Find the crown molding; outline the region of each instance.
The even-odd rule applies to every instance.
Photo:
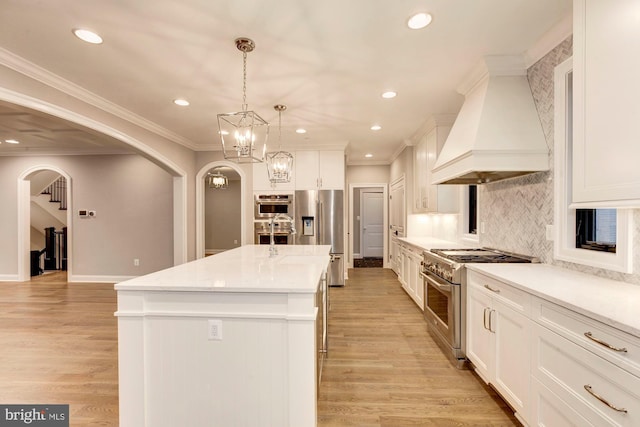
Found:
[[[55,74],[3,48],[0,48],[0,64],[34,80],[106,112],[169,140],[195,151],[197,148],[197,144],[167,129],[91,92],[74,83]]]
[[[573,15],[571,10],[557,23],[548,31],[532,46],[524,53],[525,64],[528,69],[530,67],[541,59],[552,50],[573,34]]]

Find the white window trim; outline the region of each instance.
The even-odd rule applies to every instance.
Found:
[[[568,125],[572,119],[567,111],[567,85],[566,76],[573,68],[572,57],[555,67],[554,74],[554,190],[555,195],[554,218],[555,225],[554,248],[554,259],[625,273],[632,273],[632,212],[627,209],[617,209],[616,230],[616,253],[611,253],[575,248],[575,209],[570,209],[571,199],[571,153],[567,153],[567,137]]]

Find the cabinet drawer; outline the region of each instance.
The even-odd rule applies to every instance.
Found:
[[[467,270],[467,286],[472,286],[483,290],[491,295],[494,300],[498,300],[514,309],[527,315],[530,315],[531,307],[531,295],[500,281],[471,270]]]
[[[532,369],[534,377],[591,423],[600,426],[621,426],[625,427],[640,426],[640,379],[616,366],[604,359],[540,325],[534,323],[533,342]],[[589,387],[591,393],[585,388]],[[600,396],[600,401],[595,395]]]
[[[534,318],[537,322],[577,344],[597,354],[635,375],[640,377],[640,339],[619,330],[550,302],[536,298],[534,305]]]
[[[532,408],[532,416],[531,425],[540,427],[544,426],[553,427],[594,427],[594,425],[586,420],[576,411],[535,378],[533,378],[531,384]]]

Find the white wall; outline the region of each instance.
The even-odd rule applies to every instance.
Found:
[[[106,155],[98,156],[0,157],[0,224],[0,247],[3,255],[0,259],[0,277],[18,274],[18,235],[17,231],[18,177],[29,168],[40,165],[49,165],[63,170],[71,176],[71,204],[74,210],[70,227],[72,231],[72,252],[69,256],[73,274],[91,280],[97,280],[140,275],[173,266],[173,178],[169,173],[139,155]],[[89,219],[79,219],[77,209],[89,209],[97,211],[97,217]],[[134,257],[140,260],[140,267],[133,266]]]

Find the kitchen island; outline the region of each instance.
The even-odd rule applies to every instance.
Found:
[[[278,246],[279,255],[269,257],[269,245],[249,245],[116,284],[118,296],[118,335],[120,427],[229,426],[314,426],[316,422],[317,372],[317,342],[318,294],[330,260],[330,246]]]

